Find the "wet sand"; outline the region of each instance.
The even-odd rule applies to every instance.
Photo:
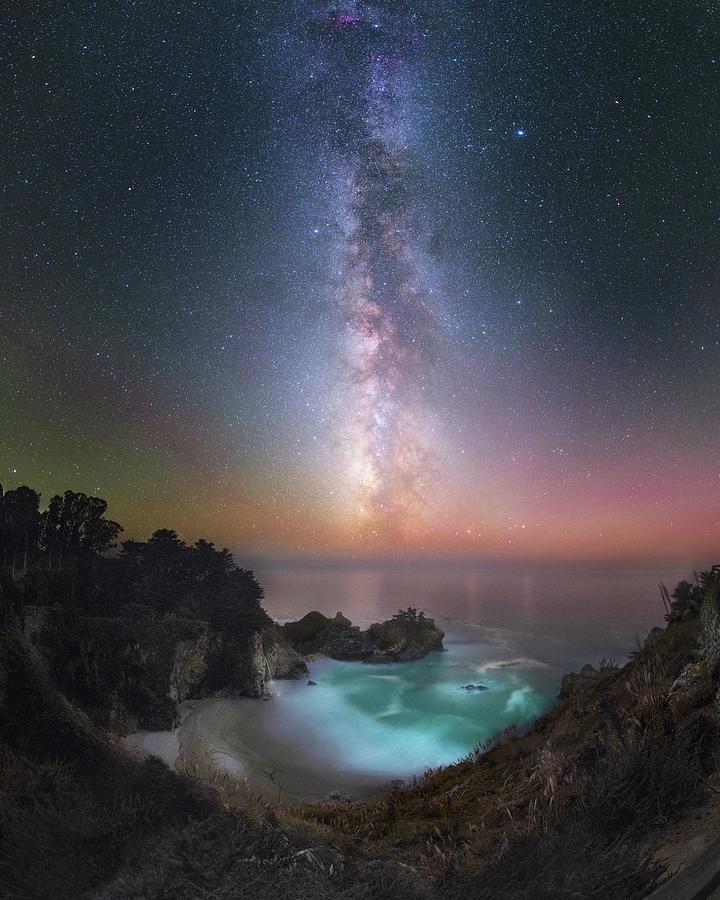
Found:
[[[123,745],[142,755],[158,756],[168,765],[182,772],[190,768],[202,778],[213,768],[226,771],[233,777],[246,780],[250,787],[268,800],[290,802],[306,799],[325,799],[331,791],[339,791],[355,799],[366,799],[376,795],[388,786],[391,776],[384,777],[343,770],[325,765],[309,749],[313,743],[311,736],[299,734],[291,740],[278,740],[273,737],[269,726],[270,704],[282,701],[278,697],[267,701],[242,698],[238,699],[211,699],[185,702],[180,706],[181,724],[177,730],[165,732],[139,732],[124,739]]]

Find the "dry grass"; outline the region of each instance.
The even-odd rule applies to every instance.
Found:
[[[180,774],[194,782],[201,782],[221,808],[228,812],[241,812],[255,821],[262,821],[268,818],[275,806],[262,797],[260,793],[252,789],[246,778],[235,778],[227,771],[211,764],[205,767],[202,772],[193,761],[185,761],[179,765]]]
[[[635,711],[642,715],[654,714],[661,710],[667,699],[672,682],[667,662],[662,656],[655,654],[648,659],[644,665],[634,666],[626,682],[626,687],[633,700]]]

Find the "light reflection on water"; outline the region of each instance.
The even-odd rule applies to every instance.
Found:
[[[340,609],[360,626],[389,617],[401,607],[415,606],[435,617],[439,626],[451,631],[457,626],[464,630],[491,629],[497,636],[502,630],[513,633],[513,645],[527,649],[529,657],[537,659],[536,645],[540,644],[549,661],[564,668],[608,656],[623,660],[635,646],[636,636],[642,638],[654,624],[663,624],[663,611],[657,584],[662,580],[672,587],[682,577],[690,577],[690,572],[672,571],[562,573],[458,570],[446,571],[364,571],[337,569],[275,569],[258,566],[255,571],[266,591],[265,609],[280,621],[297,618],[313,608],[331,616]]]
[[[314,608],[332,616],[339,608],[360,626],[388,617],[400,607],[414,606],[425,609],[447,633],[445,653],[433,653],[421,661],[380,667],[326,660],[315,661],[310,676],[319,684],[277,682],[278,703],[273,704],[267,726],[273,739],[290,742],[300,734],[307,750],[330,767],[348,770],[403,775],[454,761],[511,724],[524,725],[553,705],[563,672],[606,657],[622,662],[651,626],[663,623],[655,573],[566,575],[558,574],[360,572],[291,570],[258,573],[266,591],[266,610],[280,620],[295,618]],[[666,573],[665,578],[672,585],[685,573]],[[467,692],[466,684],[482,684],[488,690]]]
[[[556,692],[557,674],[551,667],[512,667],[483,669],[483,660],[491,661],[493,645],[456,643],[445,653],[434,653],[416,662],[378,666],[318,659],[312,666],[311,677],[318,683],[315,688],[302,683],[277,682],[275,687],[279,696],[269,723],[270,733],[279,741],[301,733],[304,742],[312,744],[312,753],[331,767],[403,776],[458,759],[512,723],[522,724],[536,717],[550,705]],[[482,685],[486,690],[466,691],[464,685]]]

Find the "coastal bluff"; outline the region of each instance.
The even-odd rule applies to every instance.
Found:
[[[360,661],[379,664],[394,662],[405,662],[420,659],[432,651],[443,651],[444,632],[437,628],[434,621],[415,609],[401,610],[390,619],[380,623],[371,624],[367,630],[361,630],[339,611],[332,619],[317,611],[311,611],[297,621],[289,622],[279,627],[282,637],[293,649],[303,656],[323,654],[337,660]]]
[[[96,724],[121,733],[172,728],[178,719],[178,705],[186,700],[219,696],[269,698],[271,680],[307,676],[305,661],[283,639],[276,625],[263,614],[234,615],[232,623],[170,615],[160,617],[149,610],[136,605],[113,617],[77,616],[69,622],[57,608],[27,606],[24,611],[24,633],[43,659],[54,680],[67,697],[85,709]]]

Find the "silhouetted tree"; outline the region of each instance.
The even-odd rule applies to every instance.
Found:
[[[409,607],[405,610],[400,609],[392,618],[404,621],[415,622],[419,619],[424,619],[424,613],[421,611],[418,616],[417,608]]]
[[[121,543],[121,550],[119,556],[120,560],[126,563],[133,569],[141,569],[144,561],[145,542],[133,540],[128,540]]]
[[[62,508],[63,499],[59,496],[54,496],[41,517],[40,543],[41,547],[47,555],[48,559],[48,567],[52,570],[54,554],[60,543],[60,519]]]
[[[36,550],[40,531],[39,493],[26,486],[21,486],[3,494],[0,509],[1,525],[4,548],[4,558],[6,563],[8,548],[10,552],[12,569],[15,570],[17,554],[21,554],[23,562],[22,568],[27,570],[29,561]]]
[[[231,574],[231,582],[235,599],[239,602],[259,607],[261,602],[264,597],[264,590],[255,577],[253,571],[237,568]]]
[[[200,538],[190,550],[190,562],[194,576],[200,583],[214,584],[222,581],[236,568],[231,552],[226,548],[220,551],[216,550],[214,544]]]
[[[94,562],[96,558],[114,548],[119,534],[123,529],[117,522],[105,518],[105,513],[107,509],[107,504],[105,500],[95,497],[89,497],[84,509],[85,517],[82,527],[81,540],[81,548]]]
[[[42,517],[41,537],[43,549],[48,553],[48,565],[52,569],[54,560],[58,558],[58,568],[62,568],[64,562],[72,567],[79,559],[94,565],[96,558],[112,549],[122,528],[118,523],[106,518],[107,502],[100,498],[66,490],[63,496],[54,496]]]
[[[188,568],[187,547],[184,541],[180,539],[174,530],[166,529],[160,529],[155,531],[145,545],[144,554],[144,562],[149,568],[153,576],[169,579],[181,578]]]

